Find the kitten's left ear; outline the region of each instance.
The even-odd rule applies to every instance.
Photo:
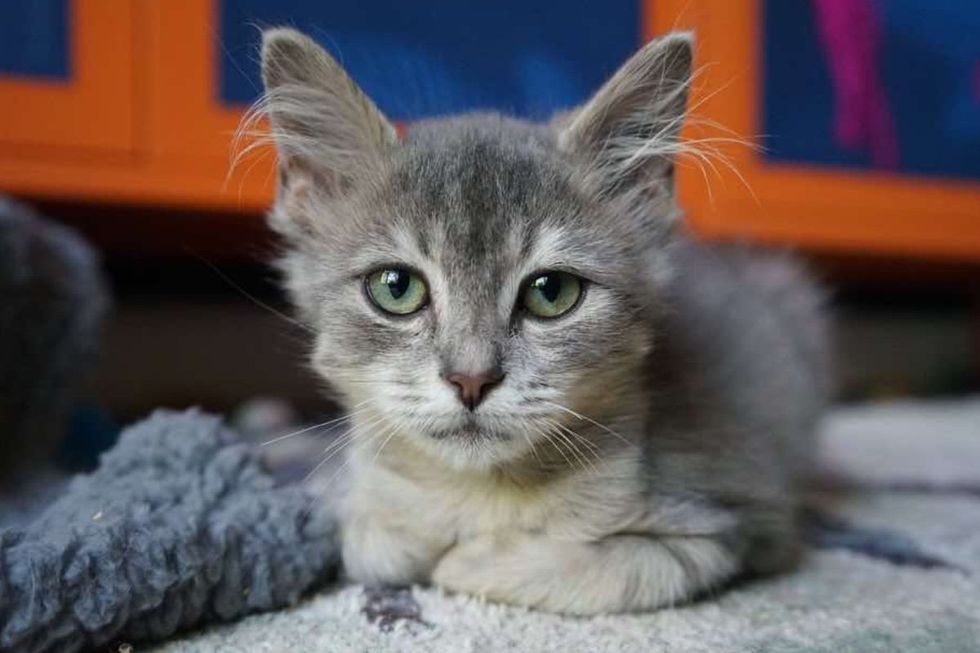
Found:
[[[685,114],[693,57],[693,35],[689,33],[670,33],[649,43],[627,61],[585,105],[563,120],[558,135],[560,149],[584,156],[593,170],[599,175],[603,190],[614,191],[638,188],[654,194],[672,191],[674,156],[680,148],[678,141]]]
[[[274,28],[262,33],[262,74],[266,92],[263,107],[270,120],[279,155],[281,181],[287,189],[293,177],[317,180],[321,188],[332,195],[340,195],[357,180],[369,175],[380,166],[398,140],[395,128],[334,59],[316,41],[290,28]]]

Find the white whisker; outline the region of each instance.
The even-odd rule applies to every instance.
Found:
[[[593,419],[589,417],[560,404],[554,402],[543,400],[544,403],[567,413],[577,418],[588,422],[608,433],[618,438],[627,445],[634,447],[637,445],[626,438],[626,437]]]
[[[330,455],[324,456],[312,470],[304,477],[303,482],[305,483],[319,471],[327,462],[333,458],[338,451],[342,451],[344,447],[338,445]],[[384,419],[379,417],[367,423],[370,426],[353,426],[341,437],[346,438],[352,441],[358,437],[357,428],[368,428],[382,422]],[[331,449],[336,442],[329,446],[327,450]]]
[[[579,447],[571,437],[573,434],[577,438],[584,441],[583,438],[558,422],[550,420],[552,427],[556,429],[556,432],[569,447],[571,453],[581,465],[584,470],[588,466],[592,471],[596,471],[592,461]],[[592,449],[593,456],[597,454],[596,450]]]
[[[265,447],[302,434],[322,428],[348,420],[359,413],[364,412],[363,408],[362,410],[353,410],[342,416],[322,423],[313,425],[272,439],[261,443],[260,447]],[[352,408],[357,409],[370,401],[364,400]]]

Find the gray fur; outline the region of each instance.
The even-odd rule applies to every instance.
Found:
[[[0,490],[5,490],[53,452],[63,435],[68,411],[85,367],[95,352],[98,335],[109,301],[96,254],[79,236],[69,229],[43,220],[25,205],[0,197],[0,333],[3,337],[0,341]]]
[[[266,34],[264,56],[269,110],[281,154],[281,190],[270,220],[288,242],[282,268],[303,320],[316,333],[312,364],[351,411],[348,493],[341,508],[347,574],[366,583],[425,581],[507,602],[581,614],[659,607],[716,586],[744,569],[774,570],[791,563],[796,551],[796,486],[807,465],[810,436],[827,396],[825,337],[820,294],[790,257],[690,243],[674,226],[673,156],[686,148],[678,136],[690,76],[691,38],[671,35],[646,46],[584,107],[545,126],[493,115],[471,115],[414,124],[401,144],[334,134],[380,134],[386,121],[317,45],[288,29]],[[587,280],[586,294],[576,310],[554,321],[538,321],[515,310],[520,286],[532,272],[550,269],[571,271]],[[424,275],[432,298],[429,308],[396,320],[375,310],[365,298],[361,279],[376,268],[397,263]],[[498,365],[507,377],[472,414],[460,406],[439,373],[445,369],[478,372]],[[330,120],[318,120],[315,106],[301,106],[304,93],[329,98]],[[300,68],[306,88],[280,83],[272,70]],[[322,142],[371,151],[316,155]],[[350,182],[342,190],[328,182],[340,173]],[[297,150],[306,153],[302,167],[291,164]]]
[[[338,553],[333,520],[309,515],[312,498],[296,487],[275,487],[273,479],[261,468],[256,453],[213,417],[194,411],[179,413],[161,411],[122,432],[119,444],[102,457],[98,471],[72,479],[61,496],[20,527],[0,523],[0,650],[9,653],[71,652],[84,649],[107,650],[112,639],[131,641],[162,638],[205,621],[227,620],[252,612],[291,605],[307,589],[335,573]]]

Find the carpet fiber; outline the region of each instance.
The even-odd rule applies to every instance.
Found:
[[[980,643],[980,400],[953,402],[909,402],[837,410],[828,421],[821,443],[821,484],[809,501],[820,525],[814,530],[812,549],[801,568],[793,574],[741,584],[691,605],[649,614],[580,619],[555,616],[489,604],[427,588],[371,593],[353,585],[326,591],[286,611],[251,616],[238,623],[216,627],[152,649],[155,653],[329,651],[396,651],[432,653],[478,651],[599,651],[695,653],[791,653],[896,652],[977,653]]]

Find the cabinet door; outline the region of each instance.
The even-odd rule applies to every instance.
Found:
[[[976,37],[980,15],[976,0],[924,3],[911,0],[830,2],[819,0],[653,0],[659,31],[678,25],[698,32],[698,64],[702,68],[691,104],[696,117],[684,132],[691,139],[706,139],[726,160],[704,170],[680,168],[680,197],[695,229],[703,235],[757,239],[834,251],[980,259],[980,41]],[[756,149],[732,143],[733,138],[746,141]],[[711,128],[719,123],[733,132]]]
[[[83,148],[127,150],[133,146],[133,0],[4,0],[0,5],[0,139],[8,154],[12,149],[31,157],[50,155],[51,149],[68,150]]]

